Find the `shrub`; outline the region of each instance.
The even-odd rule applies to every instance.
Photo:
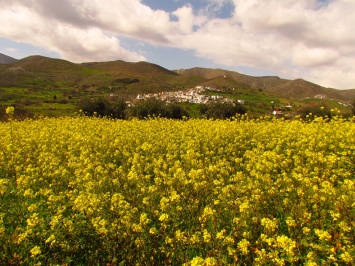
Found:
[[[188,112],[181,106],[177,104],[167,104],[161,100],[151,99],[146,99],[148,100],[141,101],[137,103],[133,106],[128,109],[128,117],[134,117],[142,119],[149,117],[160,116],[158,117],[177,119],[181,119],[185,116],[188,117]]]
[[[227,119],[232,117],[236,115],[237,114],[245,114],[246,110],[244,106],[240,104],[235,102],[231,103],[227,103],[218,101],[217,102],[213,102],[206,105],[202,105],[200,109],[200,112],[201,116],[208,118],[219,119]]]
[[[186,109],[185,109],[181,106],[177,104],[168,104],[167,106],[166,104],[167,114],[167,118],[178,119],[183,119],[183,117],[189,117],[189,114]]]
[[[83,112],[85,115],[89,116],[93,116],[95,115],[105,117],[110,117],[114,118],[123,119],[125,118],[125,111],[127,106],[125,102],[121,99],[117,98],[111,99],[110,100],[106,98],[99,98],[89,99],[88,98],[81,100],[79,103],[79,107]]]
[[[307,120],[312,120],[316,117],[331,118],[331,112],[329,108],[324,104],[320,103],[311,103],[313,104],[309,104],[300,108],[296,111],[296,115],[299,115],[302,119]]]

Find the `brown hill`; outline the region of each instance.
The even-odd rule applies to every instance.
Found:
[[[30,56],[7,65],[0,64],[0,86],[13,87],[36,88],[66,88],[92,90],[102,87],[113,87],[117,89],[114,93],[121,93],[127,95],[141,93],[148,93],[181,88],[182,84],[186,84],[186,81],[193,80],[196,78],[182,77],[171,71],[157,65],[146,62],[131,63],[122,61],[101,62],[97,62],[78,64],[64,60],[35,55],[36,56]]]
[[[210,79],[215,78],[219,76],[224,76],[231,79],[249,86],[250,87],[256,89],[268,89],[274,86],[278,86],[282,84],[288,80],[281,79],[278,77],[273,76],[259,77],[255,77],[239,73],[234,71],[230,71],[221,69],[197,68],[193,68],[189,69],[183,69],[175,71],[181,75],[196,75],[204,77]]]
[[[118,74],[127,75],[169,75],[176,76],[178,75],[174,72],[164,68],[158,65],[146,62],[138,62],[134,63],[130,62],[126,62],[121,60],[115,61],[101,62],[97,62],[83,63],[82,65],[89,68],[109,72],[114,72]]]
[[[181,75],[189,76],[187,75],[198,75],[205,78],[212,79],[221,76],[228,78],[240,83],[248,86],[254,89],[265,90],[271,92],[277,97],[301,99],[318,95],[324,95],[328,98],[342,100],[349,100],[349,95],[355,95],[355,89],[353,93],[352,90],[347,93],[342,93],[338,90],[323,87],[313,83],[301,79],[291,80],[283,79],[273,76],[255,77],[242,74],[237,72],[219,69],[197,68],[193,68],[189,69],[183,69],[175,71]]]
[[[251,88],[247,85],[243,83],[237,81],[229,77],[225,76],[218,76],[218,77],[207,79],[200,84],[198,85],[202,85],[207,87],[211,87],[223,90],[243,89],[247,90],[251,90]]]
[[[83,67],[65,60],[49,58],[42,56],[30,56],[7,65],[6,70],[1,74],[2,82],[8,85],[19,87],[25,87],[42,89],[41,88],[55,87],[72,86],[85,77]]]
[[[196,67],[194,68],[188,69],[184,69],[176,70],[175,72],[181,75],[195,76],[199,76],[208,79],[213,79],[220,76],[225,76],[229,78],[233,79],[239,82],[248,83],[246,82],[251,77],[240,73],[221,69],[214,69],[206,68]]]
[[[281,97],[288,98],[304,98],[317,96],[321,96],[325,95],[326,97],[331,99],[346,100],[346,98],[340,94],[338,90],[323,87],[313,83],[307,81],[302,79],[297,79],[293,80],[287,81],[274,87],[267,89],[276,95]]]
[[[344,97],[349,101],[354,101],[355,97],[355,89],[351,89],[349,90],[340,90],[339,93],[340,94]]]
[[[84,68],[83,67],[79,65],[65,60],[52,58],[41,56],[36,55],[34,56],[30,56],[12,63],[11,66],[16,67],[18,67],[24,69],[28,71],[44,73],[59,71],[80,71]]]
[[[4,54],[0,53],[0,64],[9,64],[17,61],[17,59],[10,57]]]
[[[78,64],[60,59],[55,59],[42,56],[31,56],[8,64],[0,64],[0,86],[34,87],[39,88],[90,88],[94,89],[106,86],[115,87],[123,93],[128,94],[144,93],[182,89],[199,85],[218,87],[224,89],[233,88],[247,90],[251,93],[262,90],[277,97],[301,99],[318,95],[325,95],[329,98],[345,101],[355,99],[355,90],[342,91],[323,87],[301,79],[289,80],[273,76],[257,77],[250,76],[236,72],[221,69],[195,68],[171,71],[158,65],[145,62],[130,63],[121,60],[105,62],[95,62]]]

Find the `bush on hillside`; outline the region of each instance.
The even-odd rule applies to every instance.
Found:
[[[201,105],[200,109],[200,113],[202,117],[216,119],[227,119],[232,117],[236,115],[237,114],[245,114],[246,112],[246,108],[242,105],[236,102],[231,103],[227,103],[218,101],[217,102],[213,102],[205,105]]]
[[[187,111],[181,106],[177,104],[167,104],[161,100],[153,99],[149,99],[137,102],[134,106],[130,107],[127,111],[127,117],[135,117],[141,119],[152,117],[159,117],[175,119],[182,119],[184,116],[187,117],[189,116]]]
[[[353,99],[351,103],[352,109],[351,108],[352,115],[355,115],[355,99]]]
[[[85,115],[89,116],[93,116],[95,115],[105,117],[110,117],[120,119],[124,119],[125,117],[125,111],[127,107],[127,106],[124,100],[118,98],[110,99],[105,98],[101,98],[89,99],[88,98],[81,100],[79,103],[79,107]]]
[[[302,119],[307,120],[312,120],[316,117],[331,118],[331,113],[330,108],[325,105],[326,104],[318,103],[311,103],[313,104],[309,104],[300,108],[296,111],[296,115],[299,115]]]

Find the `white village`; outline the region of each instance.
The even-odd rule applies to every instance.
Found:
[[[206,104],[213,101],[217,101],[228,102],[232,103],[233,101],[232,99],[228,98],[218,95],[206,95],[202,92],[209,91],[215,91],[217,92],[221,90],[211,87],[198,85],[198,86],[186,90],[174,91],[169,91],[156,93],[146,94],[138,94],[133,100],[133,102],[140,100],[144,100],[153,98],[159,100],[161,100],[167,103],[181,103],[183,102],[201,104]],[[245,100],[240,99],[240,100],[236,101],[241,104],[245,104]]]

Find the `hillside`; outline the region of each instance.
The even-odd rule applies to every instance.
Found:
[[[310,98],[319,95],[326,95],[327,98],[341,100],[351,100],[346,96],[352,94],[352,89],[346,93],[342,93],[338,90],[323,87],[313,83],[300,79],[292,80],[282,79],[278,77],[271,76],[259,77],[248,76],[237,72],[219,69],[195,68],[185,69],[178,70],[175,72],[183,76],[198,75],[205,78],[212,79],[222,76],[235,81],[241,84],[247,85],[247,86],[256,90],[266,90],[278,97],[299,99]]]
[[[208,79],[212,79],[220,76],[224,76],[249,86],[250,87],[256,89],[264,89],[282,84],[285,80],[281,79],[278,77],[271,76],[261,77],[255,77],[239,73],[234,71],[230,71],[221,69],[215,69],[205,68],[195,67],[197,68],[186,69],[182,69],[175,71],[181,75],[188,75],[186,76],[194,75],[198,75],[204,77]]]
[[[61,88],[83,89],[85,90],[90,89],[95,90],[98,88],[106,86],[112,87],[126,88],[127,82],[127,78],[136,79],[142,87],[149,88],[156,86],[161,87],[166,87],[161,85],[157,77],[160,79],[165,76],[177,76],[177,74],[154,64],[150,64],[145,62],[133,63],[128,63],[123,61],[101,62],[93,63],[77,64],[61,59],[56,59],[40,56],[31,56],[1,67],[4,70],[0,74],[1,79],[0,86],[30,87]],[[131,93],[136,94],[135,88]]]
[[[301,79],[289,80],[273,76],[255,77],[228,70],[202,68],[198,67],[171,71],[158,65],[146,62],[127,62],[120,60],[104,62],[95,62],[78,64],[60,59],[55,59],[42,56],[30,56],[4,65],[0,64],[0,86],[48,88],[96,89],[103,87],[117,88],[115,93],[128,95],[180,89],[200,85],[226,88],[234,88],[247,90],[252,89],[257,93],[257,91],[266,91],[278,97],[298,99],[311,98],[317,95],[325,95],[330,99],[335,99],[343,101],[351,100],[355,95],[355,90],[341,91],[324,87]]]
[[[181,91],[201,85],[210,88],[205,92],[209,95],[218,95],[235,100],[244,100],[249,111],[257,115],[268,113],[273,106],[279,107],[292,105],[299,107],[309,103],[308,99],[313,99],[317,95],[326,95],[327,100],[335,99],[327,104],[333,108],[346,107],[343,103],[351,101],[355,96],[355,90],[341,91],[322,87],[316,84],[300,79],[288,80],[273,76],[259,77],[248,76],[237,72],[220,69],[195,68],[172,71],[148,62],[127,62],[120,60],[105,62],[94,62],[78,64],[69,61],[41,56],[31,56],[6,64],[0,64],[0,105],[19,104],[27,107],[37,114],[65,114],[76,111],[79,102],[85,98],[116,96],[130,101],[139,94],[149,94],[163,92]]]
[[[349,100],[353,101],[355,98],[355,89],[351,89],[349,90],[345,90],[337,91],[338,93],[348,100]]]
[[[0,54],[0,64],[9,64],[17,61],[17,59],[11,57],[3,54],[1,52]]]
[[[92,71],[81,66],[65,60],[51,58],[40,56],[31,56],[6,65],[5,69],[0,73],[1,81],[0,86],[6,86],[45,89],[45,88],[66,87],[72,87],[79,84],[81,80],[85,79]]]
[[[98,62],[82,63],[83,66],[93,69],[100,70],[108,72],[113,72],[117,74],[126,75],[167,75],[178,76],[175,72],[168,70],[158,65],[146,62],[138,62],[134,63],[130,62],[126,62],[121,60],[116,60],[118,61]]]
[[[300,99],[310,97],[326,95],[327,97],[331,99],[346,100],[346,97],[342,96],[336,89],[325,88],[313,83],[306,81],[302,79],[297,79],[295,80],[291,80],[277,86],[272,87],[268,89],[268,90],[276,95],[286,98],[298,98]]]

